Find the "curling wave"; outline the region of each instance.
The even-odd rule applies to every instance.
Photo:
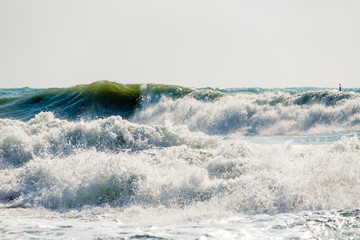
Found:
[[[174,86],[151,84],[147,85],[135,84],[122,84],[106,81],[101,81],[86,85],[79,85],[74,87],[66,88],[32,89],[10,89],[7,91],[3,90],[0,94],[0,118],[9,118],[23,120],[29,120],[42,111],[49,111],[54,113],[59,118],[75,120],[83,118],[90,119],[100,118],[115,115],[126,117],[130,116],[144,98],[153,102],[163,96],[180,97],[192,91],[191,89]]]

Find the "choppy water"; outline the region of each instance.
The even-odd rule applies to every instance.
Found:
[[[119,238],[212,239],[273,239],[294,238],[302,239],[333,238],[348,239],[360,237],[359,207],[360,203],[360,89],[346,89],[342,92],[332,89],[301,88],[279,89],[242,88],[238,89],[194,89],[177,86],[153,85],[125,85],[104,81],[70,88],[44,89],[0,89],[0,239],[26,238],[58,239]]]

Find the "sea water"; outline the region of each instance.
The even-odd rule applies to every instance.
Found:
[[[346,89],[342,92],[332,89],[302,88],[278,89],[245,88],[219,89],[199,89],[162,85],[125,85],[104,81],[67,88],[39,89],[0,89],[0,239],[310,239],[360,239],[360,140],[360,94],[358,89]]]

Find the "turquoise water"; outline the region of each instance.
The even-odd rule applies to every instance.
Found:
[[[306,88],[271,89],[251,88],[215,89],[196,89],[177,86],[132,84],[126,85],[105,81],[68,88],[38,89],[0,89],[0,239],[32,238],[49,239],[109,239],[114,238],[181,239],[294,239],[359,238],[360,170],[360,95],[358,89],[346,89],[342,92],[332,89]]]

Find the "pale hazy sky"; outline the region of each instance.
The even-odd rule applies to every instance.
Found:
[[[336,87],[340,81],[344,87],[360,87],[360,0],[216,0],[55,0],[0,0],[0,88],[15,87],[64,87],[101,80],[107,80],[125,83],[159,83],[174,84],[192,87],[300,87],[304,86],[325,87]]]

